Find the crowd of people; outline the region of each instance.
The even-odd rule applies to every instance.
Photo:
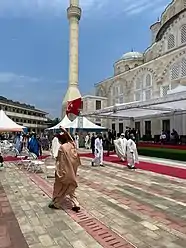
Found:
[[[102,167],[104,166],[103,161],[103,154],[105,149],[107,152],[107,156],[109,156],[110,152],[114,150],[119,158],[123,161],[128,161],[128,168],[133,169],[135,168],[135,164],[138,163],[138,155],[136,146],[135,142],[138,134],[135,129],[131,129],[127,126],[125,133],[119,134],[116,135],[116,132],[114,131],[109,130],[107,134],[97,133],[96,136],[93,132],[92,135],[88,132],[84,139],[85,141],[85,148],[89,150],[90,148],[92,151],[92,153],[95,157],[92,162],[92,166],[97,165],[101,166]],[[77,132],[76,134],[72,137],[76,145],[76,148],[79,149],[79,140],[80,138]]]
[[[16,134],[13,141],[15,145],[15,147],[20,154],[26,147],[31,153],[34,153],[37,157],[42,156],[42,148],[40,136],[33,132],[34,133],[29,134],[19,133]]]

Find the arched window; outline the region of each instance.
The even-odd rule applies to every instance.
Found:
[[[168,41],[167,46],[168,50],[169,50],[175,47],[175,38],[173,34],[170,34],[168,38]]]
[[[186,59],[184,59],[186,58],[182,59],[181,64],[181,77],[186,77]]]
[[[113,84],[112,93],[113,103],[112,103],[113,105],[123,103],[124,101],[124,84],[123,86],[122,82],[120,82],[118,83],[114,85]]]
[[[97,94],[98,96],[103,97],[104,96],[103,89],[98,89]]]
[[[186,43],[186,24],[184,24],[181,28],[180,30],[181,34],[181,44],[182,44]]]
[[[143,101],[150,100],[152,96],[152,75],[150,74],[145,75],[147,76],[143,75],[141,77],[137,78],[136,82],[135,83],[135,97],[134,95],[135,101]]]
[[[145,82],[146,86],[146,87],[150,87],[152,83],[151,76],[149,73],[146,77],[146,84]]]
[[[175,80],[179,78],[180,70],[180,65],[178,62],[177,64],[173,64],[172,68],[171,69],[171,80]]]
[[[129,71],[130,69],[129,65],[125,65],[125,71]]]
[[[135,64],[134,67],[137,67],[138,65],[139,64]]]

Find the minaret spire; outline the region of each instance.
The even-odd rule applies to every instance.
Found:
[[[81,97],[78,87],[79,75],[79,64],[78,60],[79,54],[79,23],[81,16],[81,9],[79,6],[79,0],[69,0],[69,6],[67,10],[67,15],[69,22],[69,35],[70,33],[69,42],[69,71],[68,88],[62,104],[62,114],[64,117],[67,103],[67,101]]]

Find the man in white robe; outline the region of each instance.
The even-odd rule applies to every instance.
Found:
[[[95,140],[95,157],[92,161],[92,166],[96,165],[94,164],[104,167],[103,162],[103,139],[101,134],[99,134],[97,138]]]
[[[88,133],[85,138],[85,147],[86,149],[90,149],[91,140],[90,139],[90,134]]]
[[[122,133],[118,140],[117,144],[118,146],[118,150],[119,152],[118,157],[123,161],[127,160],[126,159],[126,153],[127,143],[127,139],[125,137],[124,133]]]
[[[52,157],[56,159],[58,155],[58,152],[60,145],[57,135],[53,138],[52,143],[52,150],[51,148],[52,153]]]
[[[129,169],[136,169],[135,164],[138,163],[139,163],[138,156],[137,148],[135,142],[134,143],[135,138],[134,135],[130,135],[130,137],[128,141],[127,142],[127,159],[128,165],[127,165]]]
[[[74,137],[75,139],[76,148],[79,149],[79,136],[77,132]]]

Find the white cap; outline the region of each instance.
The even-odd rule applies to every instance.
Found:
[[[125,134],[123,133],[121,133],[121,136],[125,136]]]

